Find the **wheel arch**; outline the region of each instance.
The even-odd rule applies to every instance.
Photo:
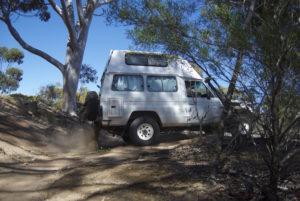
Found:
[[[132,112],[129,118],[127,123],[127,127],[129,127],[132,122],[135,119],[142,116],[147,116],[152,118],[157,121],[158,124],[161,129],[162,127],[162,123],[158,114],[154,111],[136,111]]]

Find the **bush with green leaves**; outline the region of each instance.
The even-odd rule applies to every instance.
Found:
[[[59,84],[53,85],[55,84],[49,84],[45,86],[43,86],[41,87],[39,92],[38,94],[47,104],[51,105],[55,105],[62,97],[62,88],[59,87]]]
[[[49,84],[45,86],[40,87],[40,91],[39,91],[38,95],[43,101],[49,105],[59,109],[61,109],[62,105],[62,98],[63,90],[60,84],[58,83],[56,84]],[[86,87],[80,87],[80,88],[76,94],[76,99],[77,103],[83,104],[87,93],[88,91]]]

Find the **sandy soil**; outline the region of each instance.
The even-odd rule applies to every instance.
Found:
[[[0,200],[142,200],[166,200],[191,196],[194,197],[198,195],[188,193],[191,189],[204,188],[202,183],[194,181],[185,182],[173,181],[174,174],[179,174],[172,170],[175,162],[169,160],[169,151],[183,144],[191,143],[191,136],[181,135],[164,135],[161,139],[162,143],[156,146],[142,147],[129,146],[118,137],[105,133],[100,134],[99,139],[102,144],[109,148],[101,149],[97,148],[91,124],[81,123],[76,120],[66,117],[50,108],[44,107],[38,111],[36,115],[29,109],[2,99],[0,115]]]
[[[250,165],[262,163],[255,154],[249,156],[249,151],[239,153],[232,157],[230,166],[214,178],[210,178],[211,165],[214,149],[215,138],[211,136],[198,136],[194,134],[182,134],[178,133],[162,134],[159,145],[144,147],[137,147],[126,144],[118,137],[102,132],[98,140],[107,148],[99,149],[97,148],[92,126],[86,123],[81,123],[77,120],[67,117],[60,113],[44,106],[39,106],[39,112],[30,111],[30,108],[7,101],[0,100],[0,200],[93,200],[198,200],[248,200],[260,197],[255,190],[250,191],[247,187],[247,181],[255,179],[258,173],[248,169]],[[245,180],[241,179],[239,173],[243,173]],[[241,166],[243,160],[248,162]],[[291,201],[296,198],[290,197]]]

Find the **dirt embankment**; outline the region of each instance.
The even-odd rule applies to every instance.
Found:
[[[262,198],[257,185],[266,178],[266,168],[252,147],[246,147],[238,152],[234,152],[229,158],[220,173],[211,178],[211,170],[215,155],[215,136],[211,135],[201,136],[181,134],[177,133],[163,134],[160,139],[161,143],[155,146],[143,147],[135,147],[124,143],[120,138],[101,133],[99,141],[108,145],[114,145],[110,148],[98,149],[91,124],[81,123],[76,119],[68,117],[60,112],[42,104],[26,104],[22,102],[0,99],[0,200],[116,200],[251,200]],[[288,200],[296,200],[300,195],[295,193],[299,187],[299,177],[294,177],[284,185],[289,189],[281,195]]]
[[[80,123],[78,119],[69,117],[59,111],[52,108],[40,102],[36,102],[26,101],[7,97],[0,99],[0,129],[1,133],[0,140],[1,145],[0,148],[4,154],[13,158],[24,157],[44,158],[52,154],[77,152],[81,153],[96,150],[96,146],[93,131],[90,125],[86,123]]]
[[[66,116],[62,113],[41,103],[35,103],[5,98],[0,100],[0,200],[103,200],[159,200],[163,198],[180,197],[185,196],[189,183],[177,189],[185,188],[186,190],[178,190],[174,187],[174,195],[170,195],[169,188],[175,185],[170,179],[174,176],[172,163],[166,162],[169,150],[181,145],[179,139],[188,139],[188,136],[176,135],[171,139],[163,137],[161,141],[166,143],[152,147],[136,147],[127,145],[118,137],[105,133],[100,133],[100,143],[110,148],[98,149],[93,129],[90,124],[81,122],[77,119]]]

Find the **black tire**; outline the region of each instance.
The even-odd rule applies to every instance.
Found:
[[[226,130],[228,131],[234,136],[238,135],[245,136],[249,134],[251,134],[252,131],[254,126],[253,121],[253,117],[252,119],[251,115],[240,113],[242,114],[237,114],[226,121]]]
[[[204,126],[203,126],[202,130],[204,131],[206,135],[211,134],[217,129],[212,125],[206,125]]]
[[[123,141],[129,143],[130,141],[129,135],[129,131],[127,127],[126,130],[122,133],[121,137],[122,135],[122,139],[125,140]]]
[[[137,118],[131,123],[131,124],[129,128],[129,137],[131,141],[134,145],[143,146],[151,145],[157,142],[158,137],[160,132],[160,129],[158,124],[156,120],[151,117],[147,116],[142,116]]]
[[[87,119],[89,121],[94,121],[96,120],[98,115],[99,101],[97,93],[94,91],[90,91],[92,92],[88,92],[86,97],[85,100],[83,112],[83,119]]]
[[[129,143],[130,141],[129,134],[130,133],[126,132],[122,134],[122,138],[124,141],[125,142]]]

